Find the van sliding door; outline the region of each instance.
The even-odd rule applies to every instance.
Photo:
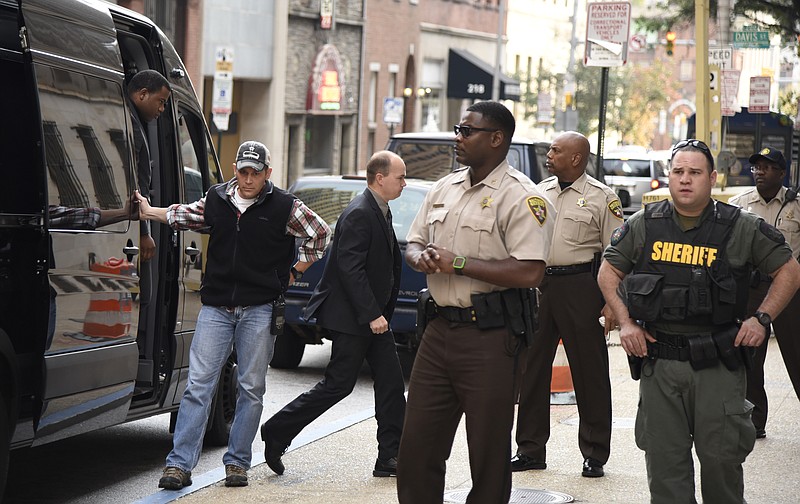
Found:
[[[44,337],[43,376],[38,399],[41,409],[34,423],[34,445],[125,421],[133,394],[139,354],[136,339],[138,322],[137,285],[138,224],[131,221],[131,200],[134,184],[132,151],[130,147],[130,121],[124,105],[123,72],[111,15],[101,5],[40,0],[21,0],[23,31],[27,48],[25,62],[35,79],[41,123],[41,151],[35,154],[44,161],[47,207],[44,220],[50,238],[49,283],[49,329]]]

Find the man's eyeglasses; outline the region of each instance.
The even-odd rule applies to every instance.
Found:
[[[751,173],[755,174],[757,172],[765,173],[769,172],[773,170],[778,171],[782,170],[780,167],[772,165],[755,165],[750,168]]]
[[[477,131],[494,132],[499,131],[499,129],[479,128],[466,125],[453,125],[454,131],[456,136],[460,134],[463,138],[467,138],[471,136],[472,132]]]
[[[712,171],[714,168],[714,159],[709,147],[702,141],[697,139],[687,139],[679,141],[672,149],[672,158],[674,158],[675,154],[684,148],[691,147],[698,149],[709,161]]]

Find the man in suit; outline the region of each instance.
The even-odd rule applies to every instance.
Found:
[[[404,380],[389,324],[399,290],[401,267],[401,255],[391,223],[391,213],[388,202],[399,197],[405,184],[406,167],[401,158],[392,152],[381,151],[374,154],[367,163],[367,190],[354,198],[338,219],[333,242],[322,277],[307,305],[304,315],[309,320],[315,317],[318,325],[328,330],[333,343],[331,357],[322,380],[310,390],[300,395],[261,426],[261,433],[266,445],[265,456],[268,466],[279,475],[286,469],[280,458],[296,436],[311,422],[351,393],[356,383],[360,369],[365,357],[371,368],[374,381],[377,425],[378,456],[373,473],[376,477],[394,476],[396,472],[397,454],[405,411]]]

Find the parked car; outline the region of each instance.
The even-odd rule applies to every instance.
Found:
[[[454,150],[455,136],[452,132],[431,132],[401,133],[393,135],[387,144],[386,149],[396,153],[402,157],[406,164],[408,176],[428,180],[437,180],[460,166],[456,160]],[[515,136],[512,140],[507,159],[510,165],[524,173],[536,183],[538,183],[551,176],[545,166],[546,156],[550,146],[550,141],[535,141],[523,137]],[[592,176],[597,177],[596,156],[591,155],[587,171]]]
[[[296,368],[301,361],[306,344],[321,344],[326,335],[324,330],[302,319],[301,314],[322,275],[326,261],[325,257],[307,269],[300,281],[295,281],[286,292],[286,306],[284,334],[277,338],[271,366],[277,368]],[[330,225],[334,232],[338,217],[354,197],[363,192],[367,185],[365,176],[308,176],[299,179],[288,189],[317,213]],[[398,350],[413,353],[419,343],[416,339],[416,303],[419,291],[427,285],[424,274],[414,271],[404,261],[399,294],[391,325]],[[431,186],[431,182],[407,179],[407,185],[399,198],[390,202],[393,218],[392,222],[401,252],[405,252],[407,233]]]
[[[635,147],[627,149],[611,150],[604,155],[603,164],[605,183],[616,191],[620,198],[625,214],[631,214],[642,208],[642,197],[646,192],[668,186],[670,151],[649,151],[642,147]]]

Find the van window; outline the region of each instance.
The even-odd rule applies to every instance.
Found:
[[[220,182],[218,166],[205,131],[203,120],[189,109],[179,104],[178,132],[180,145],[180,153],[183,165],[184,181],[184,189],[183,202],[190,203],[198,200],[205,196],[206,188]],[[203,182],[205,173],[206,186]]]
[[[38,85],[43,129],[49,205],[76,208],[88,208],[95,207],[105,210],[122,208],[132,191],[132,182],[126,137],[122,133],[128,127],[123,92],[120,84],[95,77],[37,64],[35,68]],[[128,229],[129,221],[108,225],[104,230],[123,232]]]

